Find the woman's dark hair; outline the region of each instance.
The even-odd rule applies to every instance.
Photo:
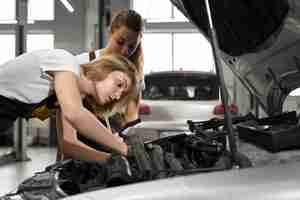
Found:
[[[113,17],[110,26],[110,30],[109,28],[110,33],[114,33],[117,30],[123,26],[124,26],[131,30],[140,34],[142,34],[142,33],[144,29],[144,23],[142,18],[140,14],[133,10],[127,9],[126,10],[122,10],[116,13]],[[141,42],[135,51],[129,58],[135,65],[137,69],[138,73],[143,74],[143,68],[144,60],[142,47]]]

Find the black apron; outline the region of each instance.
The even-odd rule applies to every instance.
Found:
[[[18,117],[27,118],[36,104],[30,104],[24,103],[20,101],[8,98],[0,95],[0,134],[4,133],[7,130],[12,127],[15,121]]]

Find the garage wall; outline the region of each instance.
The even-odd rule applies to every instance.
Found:
[[[62,48],[67,49],[74,53],[78,53],[82,51],[84,46],[85,30],[84,32],[85,22],[85,1],[79,0],[72,0],[72,4],[76,12],[70,13],[61,5],[60,1],[56,1],[56,17],[55,22],[53,28],[55,35],[55,48]]]
[[[97,34],[96,30],[98,22],[98,0],[89,0],[87,1],[86,2],[86,9],[85,22],[84,33],[85,35],[84,48],[89,49],[95,48],[96,46],[96,34]]]
[[[71,0],[72,4],[76,10],[73,14],[68,13],[58,0],[56,3],[56,7],[57,19],[53,25],[53,29],[56,36],[55,47],[58,48],[64,48],[74,53],[79,53],[96,47],[97,40],[98,34],[97,30],[98,18],[98,0]],[[129,8],[130,2],[129,0],[107,0],[106,2],[110,4],[112,12],[125,8]]]
[[[84,30],[85,36],[84,47],[85,49],[89,49],[96,48],[98,45],[99,34],[98,29],[98,4],[99,0],[89,0],[84,2],[86,2],[85,28],[84,26]],[[106,0],[105,3],[107,6],[107,10],[109,10],[113,13],[121,9],[127,8],[131,7],[130,6],[129,0]],[[104,43],[106,43],[107,32],[107,28],[104,33]],[[109,20],[105,18],[104,20]],[[108,23],[110,22],[106,22],[104,23]]]

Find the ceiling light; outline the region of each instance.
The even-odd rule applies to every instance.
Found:
[[[68,11],[72,13],[73,11],[74,13],[74,8],[72,6],[68,1],[69,0],[60,0],[62,4],[66,7]]]

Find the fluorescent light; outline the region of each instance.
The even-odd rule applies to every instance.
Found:
[[[74,8],[72,6],[68,1],[69,0],[60,0],[65,7],[66,7],[68,11],[72,13],[73,11],[74,13]]]

